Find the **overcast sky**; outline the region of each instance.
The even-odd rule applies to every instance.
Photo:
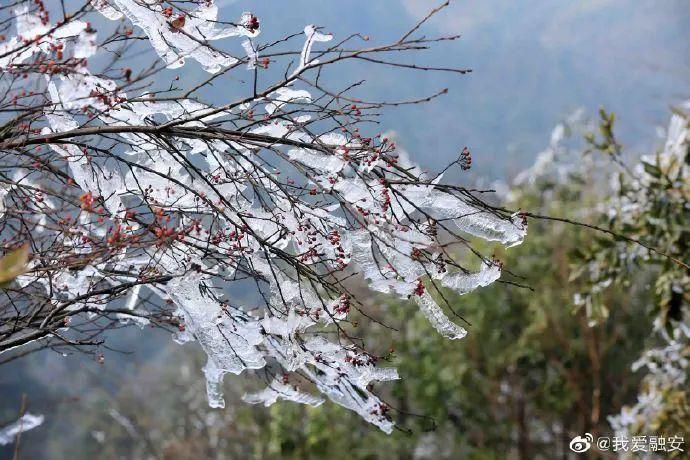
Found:
[[[379,97],[428,93],[444,87],[451,88],[448,96],[427,106],[406,108],[384,119],[387,128],[398,132],[401,141],[414,157],[428,167],[437,168],[455,156],[459,147],[470,145],[476,160],[476,173],[495,178],[510,174],[526,165],[547,142],[551,127],[580,106],[593,115],[601,104],[618,113],[623,141],[638,150],[655,143],[655,127],[666,123],[671,105],[690,97],[690,41],[686,38],[690,25],[690,0],[581,0],[574,2],[543,0],[454,0],[448,9],[424,30],[429,34],[463,34],[460,42],[438,47],[427,61],[470,68],[475,72],[463,77],[409,73],[401,75],[380,71],[365,75],[346,71],[330,77],[345,80],[366,77],[370,83],[366,91]],[[221,3],[223,16],[229,20],[245,10],[253,11],[262,18],[262,39],[268,40],[301,28],[306,23],[316,23],[341,36],[352,31],[360,31],[382,41],[396,36],[439,2],[428,0],[356,0],[338,1],[316,0],[226,0]]]

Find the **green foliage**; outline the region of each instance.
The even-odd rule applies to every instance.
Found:
[[[634,434],[645,434],[660,432],[673,434],[690,432],[690,413],[687,402],[690,397],[687,386],[690,369],[687,365],[690,354],[689,310],[690,294],[690,172],[690,115],[682,110],[676,110],[669,126],[668,138],[663,148],[657,154],[642,157],[637,168],[628,168],[619,155],[613,160],[620,168],[613,195],[602,204],[610,209],[601,215],[600,222],[613,233],[626,236],[614,242],[605,238],[596,238],[576,259],[583,269],[578,272],[578,278],[587,285],[585,294],[590,301],[596,302],[594,294],[603,283],[613,283],[624,288],[640,282],[641,274],[649,276],[650,311],[656,333],[637,366],[646,366],[649,371],[640,390],[642,396],[635,406],[625,408],[626,417],[612,420],[615,428]],[[614,151],[619,153],[620,149],[613,133],[614,117],[602,110],[600,114],[600,141],[593,134],[586,137],[593,151],[607,155]],[[651,400],[660,401],[659,403],[646,403]]]

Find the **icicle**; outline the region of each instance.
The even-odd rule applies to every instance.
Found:
[[[258,53],[255,48],[251,40],[247,39],[242,42],[242,46],[246,53],[248,58],[247,69],[251,70],[255,69],[258,61]]]
[[[300,63],[299,65],[292,75],[297,75],[301,72],[308,66],[317,64],[319,60],[310,60],[311,51],[315,42],[327,42],[332,40],[333,36],[330,34],[324,34],[317,31],[314,25],[305,26],[304,33],[307,37],[300,57]]]
[[[294,161],[325,174],[336,174],[342,170],[347,164],[344,160],[332,154],[321,153],[313,150],[301,149],[293,149],[288,152],[289,158]]]
[[[210,407],[215,408],[225,408],[225,401],[223,395],[223,390],[222,388],[224,372],[216,368],[216,367],[213,361],[210,357],[203,369],[206,379],[206,385],[208,402]]]
[[[13,442],[18,434],[35,428],[41,425],[44,421],[44,415],[34,415],[30,413],[26,413],[19,418],[19,419],[0,429],[0,445],[6,445]]]
[[[489,264],[483,263],[481,271],[474,273],[465,273],[461,272],[451,273],[444,273],[433,277],[436,279],[440,279],[443,286],[450,288],[456,293],[462,295],[470,292],[478,288],[487,286],[500,278],[501,270],[499,265],[492,263]]]
[[[293,386],[283,383],[280,379],[276,377],[267,388],[255,393],[245,394],[242,399],[249,404],[262,404],[267,407],[272,405],[280,399],[286,400],[315,407],[322,405],[325,399],[299,391]]]
[[[419,305],[422,312],[426,317],[434,328],[445,337],[453,340],[465,338],[467,332],[465,329],[457,325],[448,319],[441,309],[431,296],[426,292],[420,296],[415,295],[414,298],[417,304]]]

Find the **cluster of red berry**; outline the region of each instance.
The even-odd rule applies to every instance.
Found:
[[[34,4],[35,4],[38,10],[38,14],[39,18],[41,21],[42,25],[46,26],[50,24],[49,12],[47,10],[42,0],[34,0]]]
[[[425,287],[423,281],[419,279],[414,290],[414,295],[419,296],[421,297],[425,292]]]
[[[468,148],[464,147],[460,155],[459,163],[461,167],[461,169],[465,171],[470,169],[471,167],[472,161],[471,154]]]
[[[260,27],[260,23],[258,18],[254,15],[250,13],[251,14],[248,14],[243,23],[243,26],[252,33],[256,32]]]
[[[377,357],[365,352],[360,354],[352,353],[353,354],[348,353],[345,358],[345,362],[349,363],[356,367],[362,366],[373,365],[377,363],[378,359]]]
[[[414,260],[421,260],[423,255],[422,250],[416,247],[412,249],[411,254],[411,258]]]
[[[386,179],[382,178],[378,180],[383,187],[383,189],[381,193],[383,202],[383,203],[382,207],[384,212],[386,211],[390,208],[391,202],[390,190],[387,184],[387,183]]]
[[[390,407],[383,403],[378,403],[376,407],[376,408],[371,411],[371,414],[384,417],[388,417],[388,414],[390,410]]]
[[[328,234],[328,238],[331,244],[335,247],[336,253],[336,262],[339,270],[345,269],[345,251],[341,244],[341,234],[336,230],[334,230]],[[349,310],[349,299],[348,301],[348,312]]]
[[[94,198],[92,192],[88,192],[80,196],[81,208],[82,209],[86,211],[91,211],[93,208]]]
[[[350,310],[350,298],[347,294],[343,294],[340,298],[338,303],[335,308],[335,313],[338,314],[348,314]]]

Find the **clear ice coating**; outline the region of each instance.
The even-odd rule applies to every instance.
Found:
[[[111,236],[132,201],[146,204],[167,223],[156,230],[174,235],[164,246],[119,249],[108,262],[95,261],[75,273],[63,268],[52,280],[31,274],[23,275],[17,282],[42,285],[47,292],[57,283],[63,296],[72,300],[97,285],[112,286],[135,279],[118,273],[153,273],[170,278],[166,283],[131,289],[118,319],[146,325],[138,305],[145,288],[174,306],[181,324],[175,340],[181,343],[196,340],[208,357],[204,369],[210,406],[224,408],[222,386],[225,373],[239,374],[246,370],[282,368],[264,390],[244,396],[248,403],[269,405],[281,399],[316,406],[328,399],[355,412],[388,434],[395,428],[386,406],[371,390],[370,384],[398,379],[397,369],[378,366],[374,357],[335,335],[318,335],[328,327],[332,333],[347,318],[354,301],[341,286],[355,272],[373,291],[414,299],[432,326],[449,339],[463,338],[467,331],[450,320],[423,284],[425,280],[464,294],[500,278],[500,266],[482,257],[480,271],[470,272],[444,262],[449,241],[462,249],[467,243],[465,236],[498,242],[508,247],[522,243],[527,229],[517,216],[500,215],[478,205],[471,196],[439,187],[440,177],[430,182],[414,164],[401,159],[400,166],[416,180],[391,187],[388,166],[366,141],[332,131],[314,135],[301,125],[311,118],[312,93],[299,87],[297,77],[324,59],[314,47],[334,38],[309,25],[304,30],[304,44],[288,83],[254,102],[254,109],[264,111],[244,134],[248,139],[202,139],[186,133],[197,133],[216,121],[247,108],[247,104],[227,110],[190,100],[160,101],[147,94],[131,95],[119,90],[116,82],[91,74],[86,61],[98,52],[96,33],[85,22],[75,21],[60,26],[43,40],[14,50],[22,40],[13,36],[0,46],[0,68],[18,65],[60,43],[83,62],[67,74],[44,75],[50,99],[44,110],[47,123],[42,135],[68,133],[81,128],[76,115],[85,108],[95,109],[94,126],[118,129],[110,135],[124,146],[111,161],[95,166],[77,145],[50,143],[48,147],[66,161],[70,174],[86,201],[100,196],[110,218],[92,222],[82,213],[71,238],[61,244],[77,246],[80,239]],[[146,34],[152,47],[169,68],[179,68],[188,60],[197,61],[206,72],[217,73],[239,61],[209,43],[228,37],[241,37],[250,69],[259,59],[251,39],[259,34],[257,19],[245,12],[237,25],[218,22],[218,7],[211,1],[192,2],[185,20],[172,24],[157,0],[92,0],[92,5],[110,21],[124,18]],[[260,309],[219,300],[234,278],[255,277],[264,303]],[[261,163],[260,150],[269,147],[290,165],[295,185],[311,187],[308,195],[289,192],[291,188],[278,186],[287,173]],[[18,36],[42,35],[49,29],[22,4],[15,9]],[[176,131],[163,141],[142,131],[149,119],[175,124]],[[99,297],[77,301],[72,307],[108,308]],[[40,424],[42,417],[25,414],[25,427]],[[132,223],[129,231],[138,232],[153,224]],[[48,196],[42,205],[49,210],[57,207]],[[10,188],[1,188],[2,211]],[[40,221],[36,231],[48,233],[52,230]],[[29,184],[30,179],[18,178],[16,183]],[[113,97],[121,103],[107,103]]]
[[[27,412],[15,421],[0,429],[0,445],[6,445],[13,442],[18,434],[24,432],[31,430],[39,426],[44,422],[44,415],[35,415]]]

